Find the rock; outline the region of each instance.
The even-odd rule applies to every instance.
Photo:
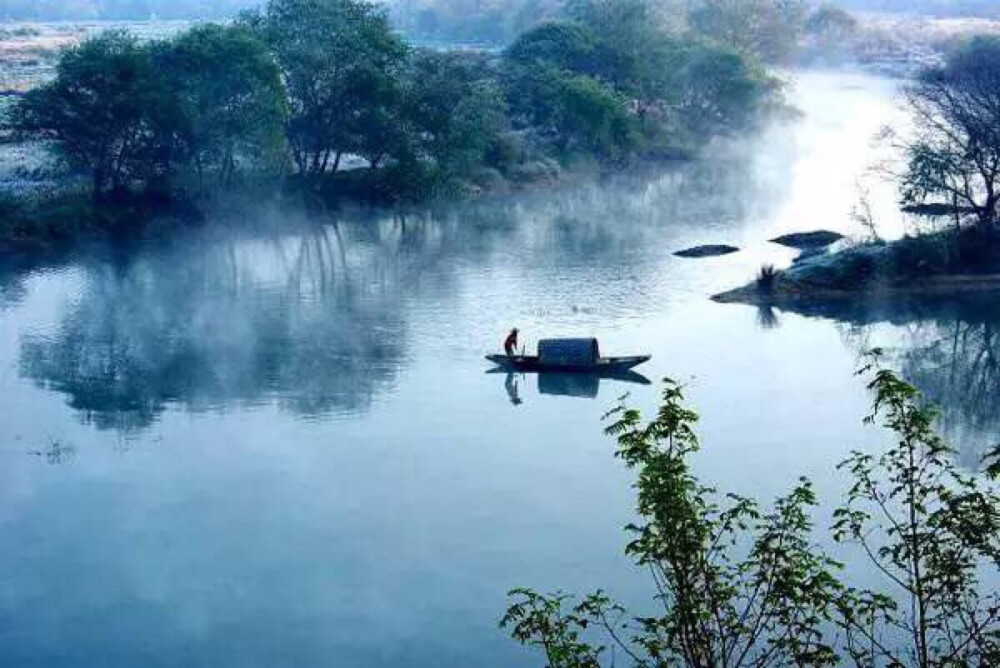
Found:
[[[838,233],[826,230],[819,230],[810,232],[787,234],[771,240],[771,242],[797,249],[813,249],[825,247],[831,245],[844,238],[844,236]]]
[[[721,256],[739,252],[739,248],[733,246],[717,244],[715,245],[703,245],[679,251],[674,253],[675,256],[686,258],[700,258]]]

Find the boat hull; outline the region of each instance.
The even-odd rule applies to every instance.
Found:
[[[501,354],[486,355],[487,360],[502,368],[517,371],[540,372],[560,372],[602,374],[613,374],[625,372],[651,359],[649,355],[641,356],[600,358],[594,364],[582,365],[557,365],[544,363],[536,356],[509,356]]]

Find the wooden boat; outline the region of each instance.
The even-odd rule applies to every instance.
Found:
[[[497,354],[487,355],[486,359],[502,368],[516,371],[539,372],[550,371],[590,373],[604,375],[622,374],[652,358],[648,355],[617,357],[601,357],[597,339],[546,339],[538,342],[538,355],[513,355]]]

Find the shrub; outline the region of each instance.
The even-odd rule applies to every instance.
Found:
[[[668,378],[657,415],[645,424],[637,410],[620,407],[611,412],[607,432],[618,440],[617,456],[637,472],[637,523],[627,528],[632,537],[625,550],[652,578],[653,614],[635,619],[601,590],[578,601],[563,593],[544,595],[526,588],[510,591],[510,607],[500,622],[517,641],[544,651],[550,668],[593,668],[622,663],[640,668],[725,666],[729,668],[833,667],[851,662],[863,667],[932,668],[995,666],[1000,658],[1000,594],[988,585],[1000,574],[1000,493],[983,477],[958,471],[952,451],[933,430],[935,411],[926,407],[914,388],[877,364],[877,354],[860,372],[869,376],[874,408],[866,423],[878,423],[891,432],[890,445],[879,454],[852,453],[841,465],[852,481],[831,528],[834,540],[859,544],[888,588],[883,591],[854,589],[842,577],[842,568],[813,545],[811,511],[818,501],[805,478],[767,511],[750,499],[730,494],[723,497],[697,479],[687,460],[700,448],[694,430],[698,416],[684,406],[682,389]],[[1000,476],[1000,447],[989,463],[988,473]]]
[[[780,272],[776,269],[774,265],[766,264],[759,269],[756,279],[756,286],[758,291],[764,293],[772,293],[778,279]]]

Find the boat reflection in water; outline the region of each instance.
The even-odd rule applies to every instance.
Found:
[[[537,377],[538,394],[545,395],[593,399],[597,398],[602,380],[643,385],[651,384],[650,380],[637,372],[629,371],[613,374],[570,372],[525,372],[515,373],[499,368],[487,370],[486,374],[505,374],[504,387],[510,402],[516,406],[523,403],[521,392],[522,383],[529,374]]]

